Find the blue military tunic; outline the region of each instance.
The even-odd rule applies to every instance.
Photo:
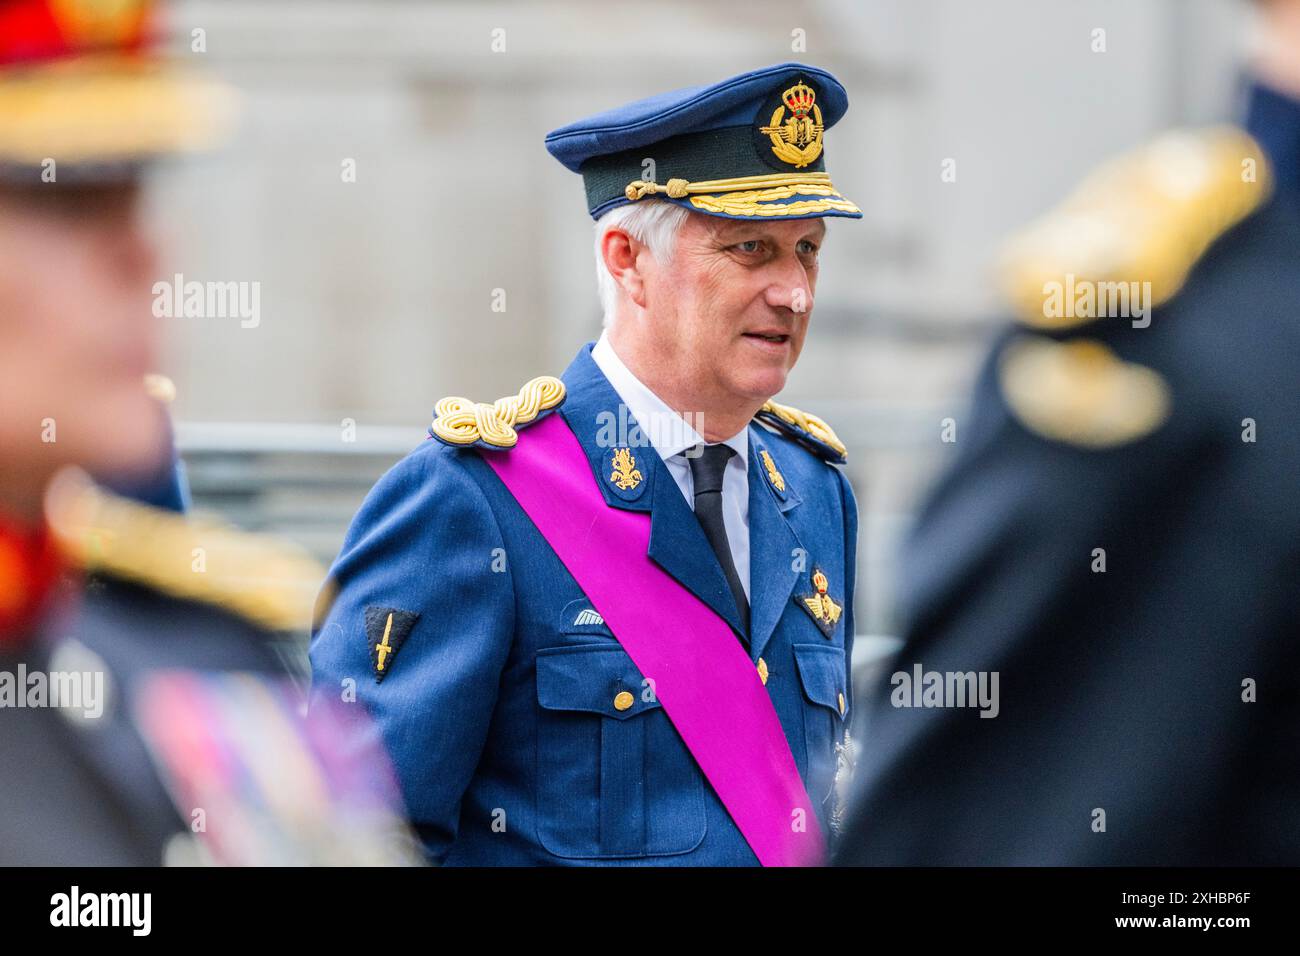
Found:
[[[314,695],[356,696],[371,712],[394,761],[410,815],[431,859],[449,864],[590,864],[747,865],[757,860],[654,695],[617,696],[642,688],[642,677],[605,622],[482,455],[511,453],[428,440],[379,480],[355,518],[330,577],[337,596],[311,642]],[[755,423],[748,430],[752,622],[747,649],[766,686],[824,831],[834,810],[837,755],[851,709],[848,662],[852,644],[856,505],[846,477],[793,434],[777,433]],[[724,575],[698,521],[654,448],[635,447],[642,486],[629,495],[592,467],[608,506],[650,512],[649,556],[741,633],[739,617]],[[609,456],[601,424],[618,418],[620,397],[593,360],[588,342],[562,376],[567,394],[558,409],[594,464]],[[816,620],[805,599],[817,595],[817,572],[824,576],[826,594],[842,611],[832,627]],[[718,729],[739,736],[744,726]]]

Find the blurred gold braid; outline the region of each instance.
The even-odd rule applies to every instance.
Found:
[[[558,406],[565,396],[565,386],[561,380],[552,376],[539,376],[525,383],[516,395],[503,397],[492,403],[476,403],[462,397],[452,396],[441,399],[435,406],[431,432],[437,437],[451,444],[468,445],[480,440],[489,445],[504,448],[513,447],[519,438],[514,426],[523,426],[535,420],[541,411]]]
[[[1149,307],[1163,305],[1180,291],[1195,265],[1219,237],[1265,202],[1271,193],[1273,177],[1265,151],[1244,130],[1231,126],[1169,132],[1138,148],[1111,159],[1087,177],[1065,201],[1009,241],[1003,249],[1000,266],[1002,283],[1023,325],[1060,330],[1104,319],[1105,311],[1096,304],[1080,313],[1072,309],[1049,315],[1044,306],[1049,285],[1149,282]],[[1247,159],[1255,164],[1255,178],[1243,176]]]
[[[306,631],[312,619],[312,607],[326,572],[305,551],[285,543],[243,532],[213,517],[179,514],[146,506],[99,488],[85,474],[66,468],[52,482],[46,498],[46,520],[61,550],[74,567],[132,582],[178,598],[214,605],[274,632]],[[201,551],[204,563],[200,572],[194,564]],[[181,629],[171,636],[178,640],[189,636]]]

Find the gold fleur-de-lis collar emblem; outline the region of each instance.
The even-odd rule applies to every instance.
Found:
[[[643,479],[641,471],[636,467],[636,461],[629,447],[614,449],[611,465],[612,470],[607,479],[616,486],[619,490],[624,491],[635,489]]]

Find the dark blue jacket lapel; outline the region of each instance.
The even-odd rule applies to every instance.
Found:
[[[763,428],[750,424],[749,431],[748,480],[749,486],[749,534],[751,614],[751,657],[757,662],[784,612],[799,576],[798,561],[806,563],[811,560],[785,516],[800,500],[795,489],[789,486],[778,492],[772,484],[762,459],[762,453],[769,450],[762,440]]]

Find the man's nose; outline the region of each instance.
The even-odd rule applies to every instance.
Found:
[[[772,263],[773,273],[766,292],[765,300],[771,307],[787,309],[797,314],[803,314],[811,311],[813,304],[813,293],[807,269],[797,256],[791,255]]]

